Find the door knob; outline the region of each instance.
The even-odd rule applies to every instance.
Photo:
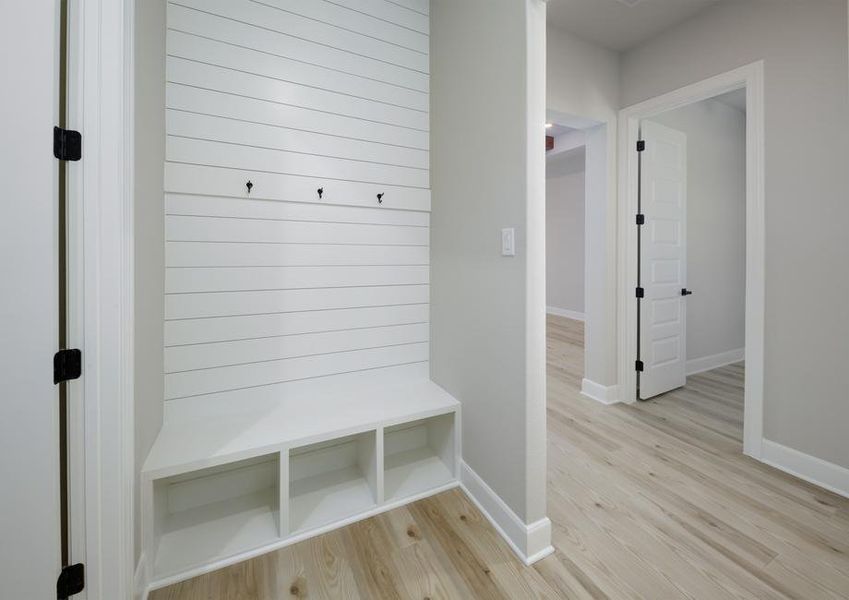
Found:
[[[681,295],[683,296],[687,296],[692,294],[693,293],[692,291],[685,288],[682,288],[681,291]]]

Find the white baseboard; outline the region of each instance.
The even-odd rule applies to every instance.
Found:
[[[461,460],[460,469],[460,480],[462,489],[510,546],[524,564],[530,565],[555,552],[551,542],[551,521],[547,518],[543,518],[527,526],[510,508],[465,462]]]
[[[587,397],[607,405],[614,404],[619,402],[617,385],[607,386],[602,385],[585,378],[582,382],[581,394]]]
[[[738,362],[743,361],[745,356],[745,352],[744,348],[741,348],[695,359],[687,360],[686,365],[686,375],[692,375],[721,367]]]
[[[546,313],[567,318],[580,321],[585,321],[585,313],[572,310],[549,306],[546,309]]]
[[[763,438],[760,460],[767,464],[839,495],[849,498],[849,469],[804,453]]]
[[[146,554],[142,552],[138,562],[134,576],[133,585],[134,600],[147,600],[149,593],[149,573]]]

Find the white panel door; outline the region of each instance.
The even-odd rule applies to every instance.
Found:
[[[58,0],[4,0],[0,28],[3,92],[0,96],[3,141],[0,157],[3,191],[0,213],[0,285],[0,440],[0,581],[2,598],[56,599],[56,583],[60,570],[60,514],[58,394],[52,380],[52,360],[58,344],[57,161],[52,154],[52,131],[58,112]]]
[[[640,302],[640,357],[645,368],[640,376],[639,398],[646,399],[685,385],[686,343],[686,325],[685,296],[681,295],[686,285],[686,206],[687,184],[686,136],[682,132],[645,120],[642,124],[642,137],[646,145],[641,157],[641,212],[646,216],[641,235],[640,280],[645,296]]]

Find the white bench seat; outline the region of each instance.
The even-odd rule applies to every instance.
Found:
[[[171,401],[166,406],[163,425],[143,467],[143,476],[148,480],[161,478],[326,440],[337,438],[382,426],[386,427],[455,411],[460,404],[441,387],[429,380],[420,368],[396,367],[388,369],[293,382],[278,385]]]

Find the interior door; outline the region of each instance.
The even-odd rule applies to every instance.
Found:
[[[640,359],[644,365],[639,377],[639,398],[646,399],[685,385],[686,345],[686,311],[684,290],[686,286],[686,212],[687,176],[686,137],[683,133],[650,121],[641,123],[641,135],[646,145],[641,155],[641,212],[646,218],[640,237],[640,284],[644,297],[639,300],[639,329]]]
[[[59,32],[59,1],[3,0],[0,24],[0,48],[3,92],[0,96],[0,116],[3,132],[0,153],[3,192],[0,207],[0,278],[3,287],[0,296],[0,362],[0,477],[0,596],[7,598],[56,599],[56,585],[61,566],[58,391],[53,382],[53,356],[58,348],[58,162],[52,154],[53,126],[57,123],[59,79],[58,64]]]

